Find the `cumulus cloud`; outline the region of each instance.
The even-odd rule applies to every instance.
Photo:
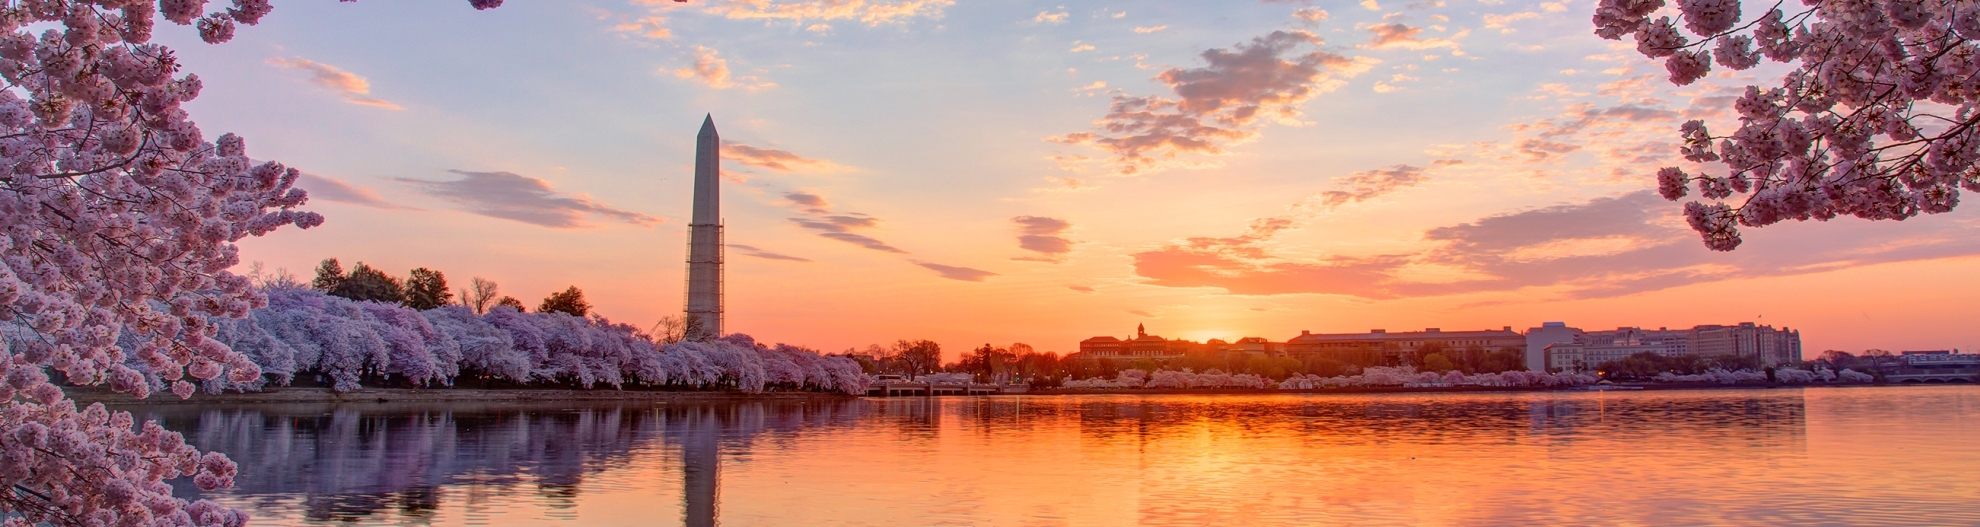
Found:
[[[834,172],[848,169],[848,167],[836,164],[828,160],[804,157],[785,150],[769,148],[760,148],[737,142],[724,140],[722,147],[722,157],[726,160],[730,160],[749,166],[785,172]]]
[[[411,209],[411,208],[386,201],[373,189],[356,185],[334,178],[304,172],[298,179],[296,186],[306,190],[311,199],[359,205],[382,209]]]
[[[763,250],[750,245],[736,244],[726,244],[727,248],[739,250],[745,256],[773,260],[803,262],[812,262],[812,260],[805,258],[781,254]]]
[[[1063,255],[1071,251],[1073,241],[1059,235],[1072,227],[1070,223],[1061,219],[1036,216],[1020,216],[1012,218],[1019,232],[1018,242],[1021,249],[1037,253],[1041,256],[1021,257],[1018,260],[1058,262]]]
[[[338,92],[345,101],[355,104],[394,110],[402,109],[399,105],[370,96],[370,86],[366,78],[333,66],[298,57],[294,58],[275,57],[267,59],[267,63],[274,66],[304,71],[309,73],[311,82],[319,86]]]
[[[554,228],[581,228],[590,226],[584,219],[591,217],[642,226],[649,226],[660,222],[660,218],[616,208],[583,195],[562,194],[554,190],[546,181],[506,172],[476,172],[450,170],[463,178],[455,181],[436,181],[402,178],[396,179],[427,195],[454,202],[467,212]]]
[[[1370,63],[1330,52],[1310,49],[1323,44],[1320,38],[1306,31],[1277,31],[1231,47],[1203,51],[1204,67],[1168,69],[1154,77],[1172,90],[1175,97],[1155,96],[1138,97],[1116,96],[1107,115],[1096,122],[1097,131],[1072,133],[1047,139],[1062,144],[1089,145],[1108,153],[1114,170],[1123,176],[1174,167],[1200,165],[1182,158],[1183,154],[1220,155],[1226,146],[1253,139],[1260,119],[1301,126],[1299,107],[1315,96],[1336,89],[1348,78],[1366,71]]]
[[[717,89],[725,89],[737,87],[752,91],[759,89],[774,87],[774,83],[763,81],[753,76],[733,76],[725,59],[719,57],[716,50],[703,46],[696,46],[693,55],[693,62],[691,66],[674,70],[673,74],[680,78],[697,80]]]
[[[916,265],[935,271],[945,278],[962,281],[981,282],[990,277],[999,275],[996,273],[969,268],[952,266],[916,261]]]
[[[872,26],[904,23],[919,18],[940,19],[945,9],[953,5],[953,0],[902,0],[898,1],[864,0],[802,0],[790,1],[768,0],[739,0],[728,2],[710,2],[707,8],[708,12],[731,19],[781,21],[802,25],[809,22],[853,21]]]
[[[1699,283],[1814,273],[1881,263],[1980,255],[1980,242],[1967,235],[1980,221],[1970,217],[1935,217],[1904,224],[1840,221],[1819,225],[1789,224],[1751,233],[1739,252],[1717,253],[1704,248],[1678,215],[1678,207],[1646,190],[1571,204],[1507,213],[1428,230],[1423,237],[1430,247],[1414,253],[1361,256],[1334,255],[1301,259],[1280,257],[1265,251],[1212,251],[1181,243],[1135,255],[1135,271],[1152,284],[1176,287],[1211,287],[1245,295],[1330,294],[1381,299],[1554,288],[1561,298],[1596,298],[1621,296]],[[1412,265],[1431,265],[1460,270],[1465,278],[1448,282],[1412,281],[1400,271]]]

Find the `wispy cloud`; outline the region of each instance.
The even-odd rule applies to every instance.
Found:
[[[851,169],[827,160],[815,158],[807,158],[785,150],[756,147],[737,142],[724,140],[721,151],[725,160],[732,160],[744,165],[786,172],[837,172]]]
[[[1012,218],[1019,231],[1018,242],[1021,249],[1039,254],[1040,256],[1019,257],[1018,260],[1032,261],[1059,262],[1065,254],[1072,250],[1073,241],[1059,235],[1072,227],[1070,223],[1061,219],[1036,216],[1020,216]]]
[[[854,21],[873,26],[904,23],[919,18],[938,19],[942,17],[946,8],[953,5],[953,0],[903,0],[899,1],[839,0],[807,0],[789,1],[767,0],[737,0],[739,1],[710,3],[706,11],[732,19],[786,21],[801,25],[811,22]]]
[[[1367,26],[1366,30],[1372,34],[1366,46],[1374,48],[1383,49],[1398,49],[1421,50],[1440,48],[1450,49],[1452,54],[1460,56],[1464,53],[1455,40],[1468,34],[1468,30],[1462,30],[1448,38],[1432,37],[1427,38],[1422,36],[1424,28],[1410,26],[1400,23],[1384,23]]]
[[[334,178],[303,172],[298,179],[296,186],[307,191],[310,199],[353,204],[388,210],[402,209],[407,210],[419,210],[414,208],[389,202],[384,199],[373,189],[356,185]]]
[[[1057,12],[1041,11],[1032,20],[1033,23],[1048,24],[1057,24],[1065,22],[1069,17],[1069,13],[1064,11]]]
[[[1116,96],[1107,115],[1096,122],[1097,131],[1073,133],[1047,139],[1062,144],[1089,145],[1111,154],[1111,163],[1118,174],[1129,175],[1168,168],[1208,165],[1183,159],[1183,154],[1220,155],[1226,146],[1254,139],[1259,120],[1270,120],[1291,125],[1302,125],[1299,107],[1315,96],[1338,88],[1345,78],[1360,74],[1370,67],[1364,61],[1310,48],[1324,44],[1319,37],[1304,31],[1277,31],[1227,49],[1211,49],[1200,54],[1206,65],[1199,68],[1166,70],[1154,78],[1172,88],[1176,98]]]
[[[1159,26],[1139,27],[1133,28],[1133,31],[1138,34],[1147,34],[1159,32],[1167,29],[1168,25],[1157,25]]]
[[[813,262],[810,259],[771,252],[759,249],[753,246],[740,244],[726,244],[727,248],[735,249],[741,251],[744,256],[773,260],[803,262]]]
[[[1536,19],[1541,16],[1539,13],[1530,11],[1517,13],[1509,15],[1487,14],[1483,15],[1482,19],[1485,27],[1492,29],[1498,29],[1503,33],[1511,33],[1517,31],[1513,28],[1509,27],[1511,23],[1524,20]]]
[[[630,36],[658,40],[672,39],[673,35],[671,31],[667,26],[667,18],[655,15],[637,16],[602,12],[599,18],[615,22],[608,30]]]
[[[333,66],[298,57],[294,58],[274,57],[266,60],[269,65],[308,72],[312,83],[339,93],[345,101],[355,104],[394,110],[402,109],[399,105],[370,96],[370,85],[366,78]]]
[[[1326,21],[1329,17],[1329,13],[1325,10],[1312,7],[1305,7],[1297,10],[1292,15],[1294,19],[1298,20],[1304,25],[1308,27],[1316,27],[1322,22]]]
[[[823,196],[815,193],[801,192],[789,192],[784,194],[785,198],[791,202],[802,207],[803,212],[810,214],[829,214],[830,205]]]
[[[1348,203],[1362,201],[1386,194],[1398,189],[1417,185],[1428,178],[1424,168],[1408,165],[1397,165],[1389,168],[1358,172],[1336,182],[1348,187],[1346,190],[1332,190],[1323,192],[1320,197],[1323,207],[1330,210]]]
[[[1546,288],[1558,292],[1538,299],[1615,297],[1699,283],[1807,274],[1884,263],[1980,255],[1980,242],[1962,234],[1976,225],[1972,219],[1934,217],[1899,227],[1884,223],[1839,221],[1816,226],[1789,224],[1754,233],[1738,253],[1716,253],[1704,248],[1676,213],[1677,208],[1646,190],[1584,202],[1496,215],[1470,222],[1429,229],[1422,238],[1433,245],[1421,251],[1379,255],[1335,255],[1294,259],[1248,244],[1245,250],[1209,250],[1184,243],[1134,255],[1136,273],[1155,285],[1178,287],[1211,287],[1244,295],[1329,294],[1378,299],[1439,296]],[[1405,270],[1414,266],[1436,266],[1461,272],[1461,280],[1435,282],[1412,280]]]
[[[422,193],[453,202],[469,213],[522,222],[552,228],[582,228],[592,226],[584,220],[589,217],[647,227],[659,223],[660,219],[646,214],[619,209],[585,196],[559,193],[543,180],[505,172],[477,172],[450,170],[463,178],[451,181],[435,181],[405,178],[396,178]]]
[[[718,56],[718,51],[704,46],[696,46],[692,56],[693,64],[688,67],[673,70],[674,75],[681,78],[697,80],[717,89],[740,88],[752,91],[759,89],[775,87],[775,83],[763,81],[753,76],[733,76],[726,60]]]
[[[907,252],[875,238],[854,231],[872,229],[879,226],[880,220],[861,213],[833,213],[830,203],[820,194],[808,192],[788,192],[783,196],[803,212],[803,216],[787,218],[794,224],[801,228],[815,232],[819,236],[849,243],[877,251],[902,254]]]
[[[935,271],[945,278],[962,281],[981,282],[990,277],[999,275],[996,273],[964,267],[958,267],[917,261],[913,263],[923,267]]]

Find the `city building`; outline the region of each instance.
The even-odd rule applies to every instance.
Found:
[[[1980,354],[1966,353],[1961,353],[1957,350],[1936,350],[1932,351],[1901,351],[1900,358],[1910,368],[1927,369],[1970,368],[1980,367]]]
[[[1667,357],[1694,355],[1710,358],[1745,358],[1761,368],[1797,363],[1801,360],[1800,332],[1791,329],[1745,323],[1734,325],[1703,325],[1681,330],[1624,327],[1609,331],[1586,332],[1557,323],[1550,322],[1528,333],[1528,363],[1531,368],[1536,350],[1545,371],[1581,371],[1594,369],[1605,363],[1622,359],[1640,353],[1652,353]]]
[[[1147,334],[1144,325],[1138,325],[1134,338],[1125,339],[1109,336],[1097,336],[1081,341],[1078,357],[1089,360],[1108,359],[1127,361],[1146,359],[1160,361],[1179,359],[1188,354],[1210,352],[1226,358],[1234,354],[1243,355],[1277,356],[1285,354],[1286,344],[1276,343],[1260,337],[1246,337],[1230,343],[1216,338],[1203,343],[1184,340],[1171,340]]]
[[[1583,332],[1578,329],[1567,327],[1564,322],[1544,322],[1541,327],[1529,329],[1526,333],[1525,354],[1525,368],[1532,371],[1547,371],[1553,369],[1547,362],[1546,348],[1552,344],[1571,343],[1582,337]]]
[[[1286,343],[1286,353],[1299,359],[1314,356],[1341,359],[1348,356],[1370,352],[1380,353],[1392,364],[1401,363],[1402,358],[1413,353],[1420,347],[1433,342],[1451,349],[1467,349],[1475,346],[1488,350],[1507,348],[1524,349],[1527,344],[1527,337],[1507,326],[1500,330],[1464,331],[1445,332],[1438,328],[1429,328],[1419,332],[1388,332],[1382,329],[1375,329],[1367,333],[1319,334],[1304,331]]]
[[[1080,343],[1080,353],[1082,358],[1095,360],[1102,359],[1127,360],[1147,359],[1154,360],[1166,360],[1179,358],[1187,352],[1189,346],[1196,343],[1185,341],[1170,341],[1154,335],[1147,334],[1144,325],[1137,325],[1136,336],[1131,339],[1124,339],[1108,336],[1099,336],[1087,339]]]

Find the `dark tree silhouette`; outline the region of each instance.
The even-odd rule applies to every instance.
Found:
[[[577,287],[571,286],[564,291],[552,294],[544,299],[538,308],[538,312],[561,312],[580,317],[584,317],[592,306],[585,300],[583,294]]]
[[[448,286],[443,273],[422,267],[411,270],[405,285],[405,294],[404,305],[415,310],[425,310],[447,305],[452,301],[453,295]]]
[[[503,296],[496,303],[497,306],[505,306],[510,307],[519,312],[526,312],[527,310],[525,306],[520,300],[510,296]]]
[[[332,290],[328,291],[331,295],[354,300],[383,302],[396,304],[405,302],[405,288],[399,280],[359,261],[352,269]]]
[[[310,284],[313,289],[326,292],[333,291],[345,278],[345,274],[337,258],[327,258],[322,261],[316,271],[316,276]]]
[[[939,344],[929,340],[901,340],[896,342],[891,351],[889,359],[898,363],[904,368],[911,378],[930,372],[940,364],[941,352]]]

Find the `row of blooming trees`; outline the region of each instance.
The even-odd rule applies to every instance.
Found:
[[[252,311],[246,318],[219,321],[215,339],[247,357],[257,375],[220,375],[200,382],[207,392],[258,390],[269,384],[287,385],[300,376],[319,377],[339,392],[366,385],[439,387],[470,379],[515,385],[586,388],[647,386],[689,389],[730,389],[756,393],[767,389],[812,390],[864,394],[867,378],[853,359],[823,356],[806,348],[781,344],[766,347],[746,335],[733,335],[712,341],[658,343],[637,328],[598,317],[585,318],[558,311],[526,313],[501,305],[480,316],[465,306],[451,305],[421,311],[395,304],[350,300],[299,286],[267,289],[268,307]],[[154,387],[166,381],[141,363],[134,365]]]

